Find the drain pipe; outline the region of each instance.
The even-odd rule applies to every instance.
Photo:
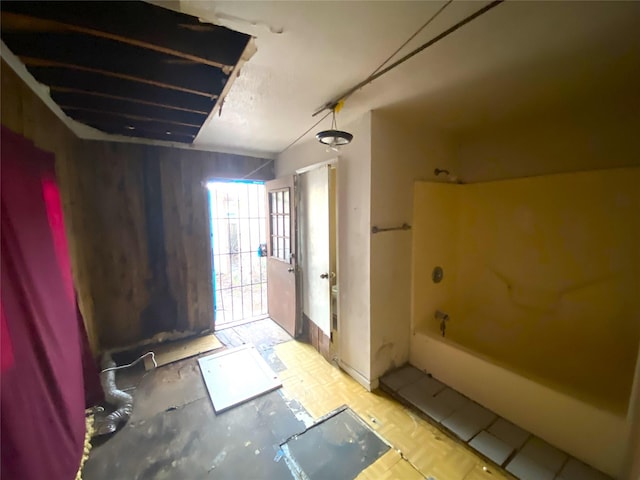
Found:
[[[107,435],[115,432],[120,424],[126,422],[131,415],[133,407],[133,397],[129,394],[117,388],[115,380],[115,369],[116,365],[109,353],[105,353],[102,360],[102,371],[100,375],[101,386],[104,392],[106,401],[117,408],[98,423],[96,430],[96,435]]]

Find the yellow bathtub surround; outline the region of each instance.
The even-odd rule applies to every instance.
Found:
[[[638,291],[640,262],[640,168],[629,168],[555,175],[464,185],[441,185],[424,182],[416,184],[414,240],[414,327],[440,336],[434,313],[438,308],[450,314],[446,338],[493,360],[527,377],[614,412],[625,414],[630,393],[640,334],[640,298]],[[444,280],[440,285],[431,282],[431,270],[437,264],[444,268]],[[593,379],[607,379],[605,388]]]
[[[616,475],[624,453],[628,432],[627,410],[632,387],[640,337],[640,297],[638,287],[640,270],[640,167],[578,172],[462,185],[417,182],[414,191],[412,326],[411,362],[478,402],[607,473]],[[443,339],[435,310],[449,314]],[[441,283],[433,283],[431,276],[434,266],[441,266],[445,274]]]

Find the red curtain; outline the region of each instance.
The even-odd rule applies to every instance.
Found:
[[[2,349],[0,381],[1,435],[1,474],[3,480],[72,480],[76,474],[83,451],[85,431],[85,390],[89,391],[94,400],[98,385],[97,371],[89,350],[84,326],[79,316],[75,298],[59,193],[55,177],[53,155],[40,150],[24,138],[2,127],[1,164],[1,318],[0,345]]]

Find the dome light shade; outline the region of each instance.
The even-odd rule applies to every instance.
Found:
[[[352,141],[353,135],[347,132],[338,130],[331,129],[322,131],[316,134],[316,137],[318,141],[324,144],[332,146],[340,146],[348,144]]]
[[[331,129],[321,131],[316,134],[316,138],[319,142],[328,146],[331,150],[338,151],[340,147],[348,144],[353,140],[353,134],[337,129],[336,116],[336,109],[335,106],[332,112],[332,120]]]

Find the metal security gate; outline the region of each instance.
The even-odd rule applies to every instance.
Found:
[[[215,320],[215,328],[219,329],[226,324],[237,321],[261,318],[268,315],[267,296],[266,245],[267,240],[266,229],[265,188],[264,183],[239,181],[235,182],[212,182],[207,185],[210,194],[211,232]]]

